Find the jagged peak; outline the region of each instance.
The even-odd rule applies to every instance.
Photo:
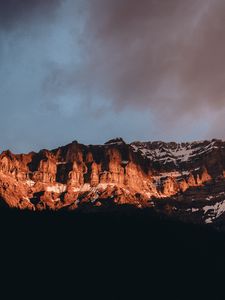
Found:
[[[124,140],[120,137],[116,137],[118,138],[110,139],[109,141],[105,142],[105,145],[116,144],[126,144]]]
[[[73,144],[78,144],[80,143],[76,140],[74,140],[70,143]]]
[[[12,158],[14,155],[9,149],[5,150],[1,153],[2,158],[4,156],[6,156]]]

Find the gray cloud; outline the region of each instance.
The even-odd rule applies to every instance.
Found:
[[[82,64],[74,72],[72,68],[68,70],[54,70],[48,83],[51,90],[52,78],[56,79],[61,82],[60,87],[66,88],[70,85],[84,93],[102,98],[113,103],[113,109],[121,109],[132,106],[141,109],[149,109],[157,113],[161,113],[163,117],[171,121],[174,115],[194,114],[203,112],[206,105],[215,109],[223,103],[223,86],[224,74],[223,56],[225,44],[223,37],[225,29],[224,22],[224,2],[219,0],[213,2],[208,0],[192,0],[186,1],[174,0],[166,1],[146,0],[138,1],[132,0],[112,1],[94,0],[85,2],[86,11],[82,11],[85,24],[79,46],[82,51]]]
[[[33,22],[36,18],[40,21],[43,18],[48,18],[48,22],[54,15],[55,9],[61,4],[62,0],[47,0],[43,1],[37,0],[9,0],[5,1],[0,1],[0,27],[6,30],[12,30],[14,27],[21,26],[21,24],[26,24],[26,26],[28,22]]]
[[[208,0],[191,0],[187,1],[173,0],[168,1],[146,0],[139,1],[133,0],[119,0],[111,1],[96,0],[88,2],[89,17],[87,21],[85,34],[87,38],[83,46],[89,59],[84,76],[89,87],[98,96],[113,103],[113,108],[117,110],[129,108],[144,110],[148,109],[156,114],[165,127],[170,123],[175,126],[179,118],[187,118],[189,123],[206,117],[209,110],[213,113],[223,108],[225,101],[224,95],[225,67],[224,55],[225,51],[225,3],[221,0],[212,1]],[[205,136],[209,133],[206,129]]]
[[[211,2],[207,1],[181,1],[177,0],[163,1],[138,1],[133,0],[111,1],[96,0],[91,2],[90,17],[88,24],[89,38],[87,48],[91,56],[89,67],[91,71],[91,78],[95,78],[93,83],[104,96],[108,95],[119,108],[132,105],[139,107],[162,110],[164,108],[167,113],[173,113],[175,107],[180,113],[186,113],[192,110],[191,103],[201,104],[206,100],[215,103],[212,97],[218,89],[218,80],[224,67],[221,63],[223,50],[225,43],[218,35],[222,37],[224,28],[223,23],[223,11],[224,2],[220,1]],[[212,21],[217,18],[217,28]],[[219,71],[216,75],[214,70]]]
[[[223,57],[225,52],[225,2],[221,0],[167,0],[84,0],[22,1],[10,0],[0,2],[0,99],[1,103],[0,124],[3,133],[1,145],[20,151],[35,148],[55,146],[76,138],[87,143],[102,142],[109,137],[122,134],[129,142],[133,139],[154,139],[177,140],[194,139],[217,136],[224,137],[224,127],[222,123],[225,100],[225,61]]]

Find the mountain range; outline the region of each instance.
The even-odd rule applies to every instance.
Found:
[[[180,143],[155,141],[156,142],[139,142],[125,143],[121,137],[107,141],[104,145],[84,145],[74,141],[67,145],[51,150],[44,149],[38,152],[31,152],[27,154],[14,154],[9,150],[1,152],[0,159],[0,190],[1,206],[37,211],[50,210],[107,211],[120,209],[122,205],[128,205],[140,209],[150,209],[162,215],[188,222],[212,224],[223,229],[225,213],[225,142],[218,139]]]

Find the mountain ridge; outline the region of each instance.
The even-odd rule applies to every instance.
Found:
[[[8,152],[14,155],[28,154],[37,153],[44,150],[51,151],[55,150],[61,147],[65,147],[75,143],[85,146],[103,146],[108,144],[112,142],[113,141],[119,141],[123,141],[124,144],[130,145],[138,143],[147,144],[151,143],[152,144],[164,144],[171,145],[194,144],[198,144],[208,142],[208,143],[215,142],[220,142],[224,143],[225,141],[225,140],[219,138],[215,138],[198,140],[194,140],[188,141],[190,140],[182,141],[178,141],[180,142],[175,141],[153,140],[145,140],[143,141],[139,140],[135,140],[130,142],[126,142],[123,138],[118,136],[119,137],[112,138],[101,144],[96,143],[96,144],[91,143],[89,144],[77,141],[76,139],[66,143],[61,146],[55,147],[49,149],[44,147],[45,148],[40,148],[37,150],[33,150],[22,152],[13,151],[9,148],[3,149],[0,152],[1,155],[4,152]]]
[[[209,223],[214,223],[221,219],[225,211],[225,142],[218,139],[181,143],[156,141],[150,142],[133,142],[128,144],[121,138],[114,138],[101,145],[87,145],[81,144],[76,140],[64,146],[51,150],[43,149],[38,152],[30,152],[26,154],[13,154],[10,150],[3,151],[0,155],[0,198],[9,206],[21,209],[40,210],[48,209],[53,210],[64,208],[72,210],[84,207],[104,207],[110,201],[116,206],[127,204],[140,208],[150,207],[164,213],[198,222]]]

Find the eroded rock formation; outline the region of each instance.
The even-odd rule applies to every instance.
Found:
[[[93,206],[100,206],[110,199],[116,204],[130,203],[139,207],[152,206],[152,199],[166,199],[171,198],[184,199],[199,198],[201,194],[206,198],[208,194],[204,191],[209,187],[210,193],[217,191],[221,192],[224,186],[225,162],[225,142],[218,140],[178,144],[174,143],[152,142],[143,143],[139,142],[127,144],[120,138],[108,142],[103,145],[83,145],[75,141],[65,146],[52,150],[42,150],[38,153],[32,152],[28,154],[14,154],[9,151],[4,151],[0,156],[0,198],[11,207],[34,210],[67,208],[74,209],[87,203]]]

